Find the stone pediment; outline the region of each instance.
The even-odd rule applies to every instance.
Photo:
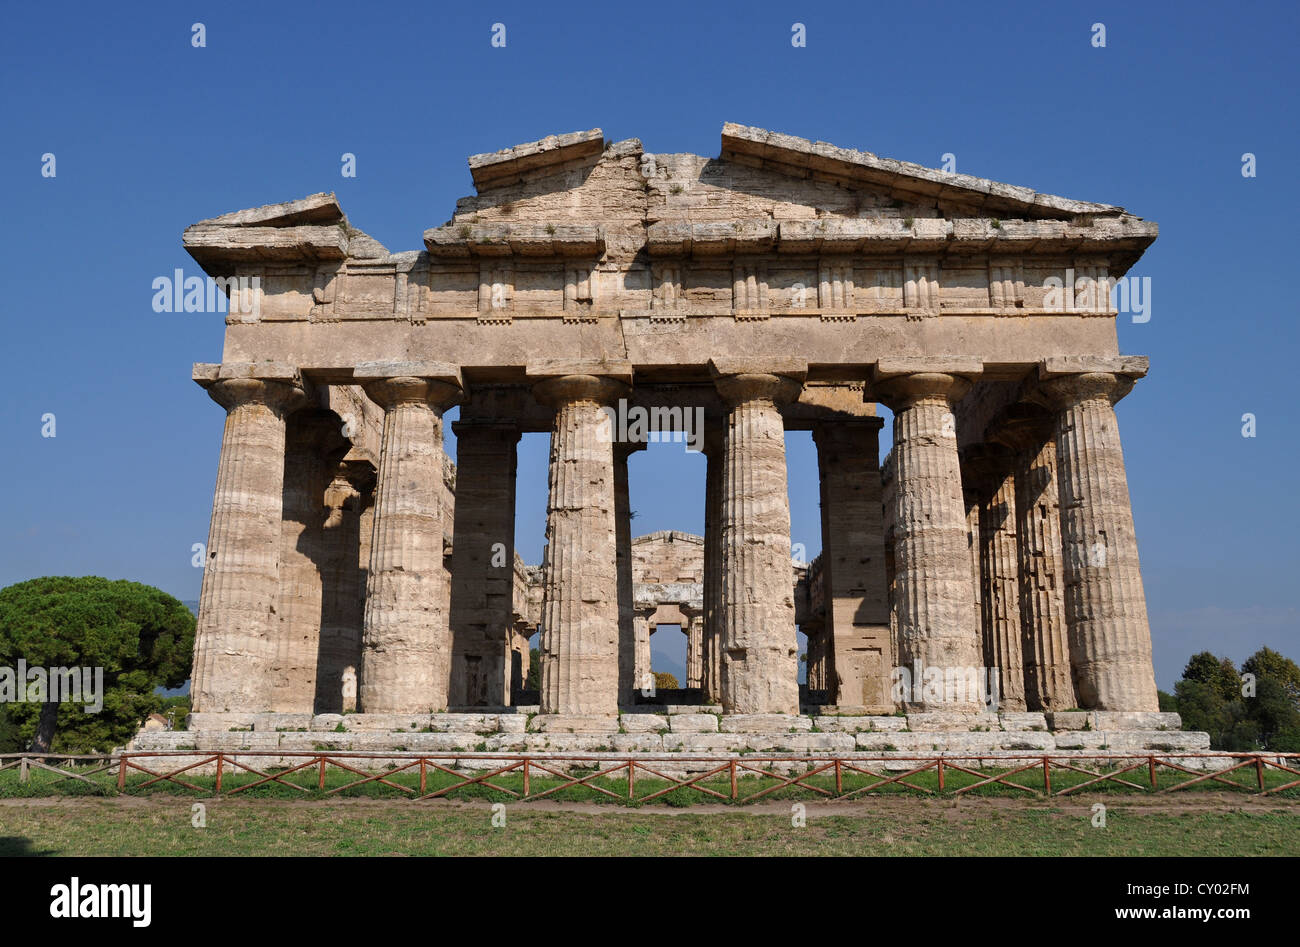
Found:
[[[468,159],[476,193],[460,199],[449,222],[424,231],[422,249],[393,253],[350,223],[333,193],[203,219],[185,231],[184,246],[211,277],[249,279],[257,311],[228,317],[232,358],[253,359],[265,348],[284,350],[332,377],[351,377],[336,355],[358,344],[375,360],[394,350],[476,366],[490,364],[495,382],[520,382],[536,350],[572,344],[574,357],[622,360],[668,384],[699,377],[702,353],[721,335],[745,340],[732,348],[764,359],[800,352],[814,381],[852,382],[882,344],[902,355],[936,351],[985,359],[1009,376],[1048,355],[1115,352],[1111,298],[1103,281],[1118,281],[1156,238],[1158,227],[1115,206],[1080,201],[729,123],[716,157],[648,152],[637,139],[608,143],[599,129],[554,136]],[[1017,352],[993,344],[1011,326],[1004,317],[1019,318]],[[292,336],[293,323],[312,325],[311,335]]]

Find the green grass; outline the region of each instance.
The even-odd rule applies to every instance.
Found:
[[[191,826],[193,799],[158,795],[150,798],[56,798],[0,801],[0,855],[124,856],[141,855],[601,855],[1142,855],[1294,855],[1300,852],[1300,806],[1281,804],[1236,807],[1223,800],[1206,812],[1203,797],[1188,797],[1190,810],[1109,803],[1106,828],[1093,828],[1089,800],[1061,804],[1030,801],[880,799],[857,803],[808,804],[806,826],[793,826],[790,804],[773,803],[744,809],[629,811],[611,807],[561,807],[546,803],[507,805],[505,827],[494,827],[489,802],[434,802],[402,805],[362,799],[291,803],[280,799],[236,798],[206,801],[206,827]]]

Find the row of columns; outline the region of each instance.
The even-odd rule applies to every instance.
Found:
[[[980,667],[991,654],[999,667],[1022,667],[1020,692],[1061,693],[1062,651],[1068,651],[1078,702],[1099,709],[1155,710],[1149,635],[1113,404],[1133,381],[1122,373],[1077,371],[1040,381],[1035,394],[1050,410],[1051,431],[1042,441],[1024,425],[1007,424],[1007,442],[1018,458],[980,507],[980,566],[972,565],[953,410],[982,365],[899,360],[876,365],[870,395],[895,411],[891,549],[874,549],[868,537],[881,535],[881,493],[873,424],[818,430],[826,567],[836,577],[826,615],[832,629],[821,675],[860,683],[845,704],[884,710],[890,663],[947,668]],[[442,572],[442,413],[464,393],[457,368],[421,363],[359,366],[354,378],[384,411],[361,638],[358,703],[363,712],[429,712],[510,693],[510,673],[496,641],[512,595],[515,427],[461,423],[459,504],[468,503],[453,550],[451,616]],[[795,362],[751,364],[715,360],[709,364],[725,413],[707,436],[704,600],[687,677],[732,714],[799,711],[789,510],[781,405],[798,398],[805,369]],[[639,446],[615,443],[606,409],[629,394],[630,368],[568,365],[530,371],[538,399],[552,408],[540,678],[542,713],[614,715],[645,669],[632,600],[626,457]],[[210,393],[228,409],[201,603],[193,687],[196,711],[272,708],[276,667],[293,668],[302,655],[278,652],[274,613],[281,576],[286,415],[307,402],[298,380],[233,377],[207,380]],[[1043,586],[1059,520],[1062,582],[1059,601]],[[1045,452],[1055,454],[1060,515],[1046,508]],[[884,559],[892,563],[896,633],[889,642]],[[1065,633],[1026,640],[1023,629],[1044,623]],[[975,695],[941,709],[980,710]],[[905,702],[914,709],[940,709],[924,698]],[[338,632],[322,627],[319,649]],[[344,482],[329,488],[346,499]]]
[[[1113,405],[1136,380],[1132,371],[1046,371],[1028,390],[1029,399],[1047,409],[1030,425],[1023,411],[1005,415],[1000,435],[1016,453],[1013,462],[979,472],[982,456],[966,479],[980,485],[972,511],[964,497],[953,410],[979,366],[952,365],[949,371],[913,372],[883,364],[877,368],[877,395],[894,410],[893,560],[898,661],[906,667],[1000,668],[1003,709],[1083,707],[1110,710],[1158,710],[1149,631],[1127,484]],[[934,700],[923,691],[905,702],[916,709],[982,709],[981,694],[967,692]]]

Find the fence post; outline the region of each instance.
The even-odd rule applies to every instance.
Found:
[[[1255,758],[1255,765],[1259,790],[1262,792],[1265,787],[1265,775],[1264,771],[1265,767],[1261,755],[1257,754]]]
[[[124,791],[126,774],[127,762],[125,754],[122,754],[119,758],[119,767],[117,783],[118,791],[120,792]]]
[[[29,760],[24,756],[20,761],[19,770],[19,779],[20,783],[26,783],[29,779]]]
[[[224,759],[224,754],[218,752],[216,762],[215,792],[218,796],[222,790],[223,765]]]
[[[842,794],[843,790],[842,779],[842,760],[836,757],[834,766],[836,789],[836,795]]]
[[[733,756],[729,761],[730,795],[733,802],[737,797],[737,771],[736,760]]]
[[[941,755],[938,759],[937,769],[938,773],[938,788],[940,792],[944,791],[945,787],[944,761]]]
[[[1156,790],[1158,786],[1158,780],[1156,764],[1154,756],[1149,756],[1148,760],[1150,785],[1152,790]]]
[[[1049,757],[1045,755],[1042,761],[1046,795],[1049,797],[1051,796],[1050,761]]]

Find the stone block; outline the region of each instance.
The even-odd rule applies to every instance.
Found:
[[[1096,729],[1092,722],[1092,713],[1085,711],[1060,711],[1044,713],[1049,728],[1053,731],[1076,731],[1088,729]]]
[[[859,750],[875,752],[915,752],[923,748],[929,750],[934,738],[932,734],[906,732],[889,733],[861,732],[856,735],[855,742]]]
[[[309,730],[316,732],[325,732],[334,731],[338,726],[344,722],[345,716],[341,714],[323,714],[312,717]]]
[[[1002,729],[997,713],[966,713],[947,711],[909,713],[906,718],[909,729],[917,732],[989,730],[994,731]]]
[[[429,725],[434,732],[459,733],[494,733],[498,731],[498,716],[493,714],[461,713],[430,714]]]
[[[725,733],[750,733],[773,732],[809,731],[812,727],[812,718],[806,716],[786,714],[738,714],[721,716],[719,730]]]
[[[646,713],[627,713],[619,716],[619,722],[623,730],[628,734],[641,733],[652,733],[657,734],[662,730],[667,729],[669,725],[667,717]]]
[[[802,733],[791,733],[747,734],[745,738],[748,746],[758,752],[785,752],[808,753],[844,752],[853,750],[856,746],[854,734],[845,733]]]
[[[192,713],[186,716],[186,727],[190,730],[215,731],[228,731],[233,728],[249,728],[254,726],[256,714],[248,713]]]
[[[503,714],[497,717],[498,730],[502,733],[523,733],[527,731],[528,716],[520,714]]]
[[[1169,730],[1176,731],[1181,729],[1181,717],[1176,713],[1114,711],[1091,711],[1093,729],[1100,730]]]
[[[1018,731],[1005,732],[1001,734],[996,745],[1005,751],[1044,752],[1052,752],[1056,747],[1056,742],[1052,734],[1042,731],[1022,730]]]
[[[307,729],[310,725],[312,714],[271,713],[259,713],[253,715],[253,726],[255,731],[266,731],[273,732],[287,730]]]
[[[343,722],[346,729],[353,731],[394,731],[417,732],[431,725],[431,718],[435,715],[425,714],[369,714],[359,713],[344,715]]]
[[[1056,750],[1096,750],[1101,748],[1106,741],[1106,734],[1096,731],[1089,731],[1079,729],[1057,730],[1053,735]]]
[[[858,733],[863,732],[897,732],[906,729],[907,721],[905,717],[887,716],[819,716],[814,718],[814,725],[817,729],[828,732]]]
[[[719,726],[719,719],[717,715],[706,713],[698,714],[681,714],[668,717],[669,729],[674,732],[690,732],[701,733],[718,732]]]
[[[734,753],[750,748],[745,734],[720,733],[670,733],[662,735],[663,747],[666,752],[680,752],[689,754],[708,753]]]
[[[530,728],[533,733],[616,733],[619,729],[619,716],[591,715],[538,714],[532,718]]]
[[[611,752],[614,744],[614,737],[619,735],[615,732],[598,733],[588,732],[544,732],[525,734],[527,752],[578,753]]]
[[[1044,731],[1048,729],[1045,715],[1040,712],[1006,712],[998,714],[1002,730],[1010,732],[1017,731]]]
[[[615,752],[622,753],[658,753],[663,751],[662,738],[658,732],[631,732],[612,735],[609,739]]]
[[[527,751],[529,736],[521,731],[516,732],[506,732],[486,738],[487,751],[497,753],[522,753]]]

